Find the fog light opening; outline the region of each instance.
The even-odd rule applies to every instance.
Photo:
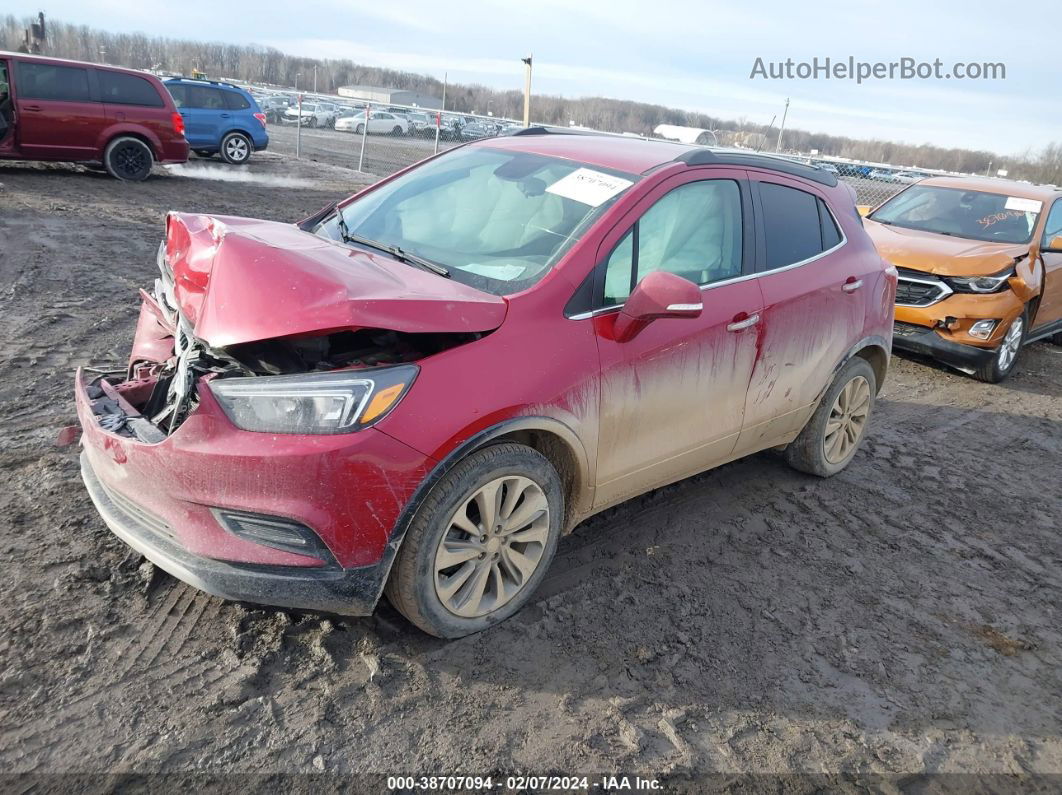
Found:
[[[295,521],[279,517],[224,510],[214,509],[213,513],[220,524],[228,531],[239,538],[260,545],[316,559],[325,564],[335,562],[330,552],[316,533],[308,527]]]
[[[986,319],[975,322],[968,331],[968,335],[975,338],[986,340],[990,337],[998,324],[998,320],[994,319]]]

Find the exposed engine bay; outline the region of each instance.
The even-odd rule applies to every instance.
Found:
[[[100,425],[110,432],[156,444],[177,429],[199,405],[198,387],[201,379],[213,380],[234,377],[263,377],[376,368],[411,362],[482,337],[482,332],[411,333],[371,328],[360,328],[316,335],[260,340],[216,349],[198,338],[176,304],[172,281],[161,247],[159,259],[161,277],[156,280],[151,308],[163,339],[172,339],[172,355],[164,360],[132,359],[122,381],[116,373],[101,374],[87,385],[88,395]]]

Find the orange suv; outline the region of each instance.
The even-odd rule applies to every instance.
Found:
[[[935,177],[917,182],[889,199],[869,214],[864,225],[883,258],[899,269],[893,345],[897,349],[927,355],[987,382],[1000,382],[1012,372],[1024,344],[1047,338],[1062,345],[1062,189],[996,179]]]

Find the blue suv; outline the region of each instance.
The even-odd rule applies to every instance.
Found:
[[[251,94],[235,85],[214,81],[185,78],[174,78],[164,82],[185,122],[185,135],[192,150],[200,157],[209,157],[218,153],[229,164],[245,164],[253,152],[267,149],[269,139],[266,130],[266,117]]]

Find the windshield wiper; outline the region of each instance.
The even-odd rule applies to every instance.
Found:
[[[351,233],[341,211],[336,209],[337,227],[344,243],[360,245],[386,253],[398,260],[407,264],[414,265],[447,278],[451,276],[449,270],[443,266],[405,250],[400,247],[380,242]]]

